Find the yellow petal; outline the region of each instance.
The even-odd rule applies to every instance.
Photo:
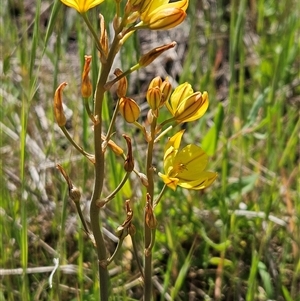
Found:
[[[148,28],[154,30],[159,30],[164,29],[164,30],[173,28],[182,23],[186,16],[186,12],[181,9],[175,8],[169,8],[169,7],[162,10],[156,10],[143,22],[146,23]]]
[[[174,91],[170,99],[170,104],[168,103],[166,103],[167,108],[168,108],[172,115],[174,115],[176,110],[181,102],[188,97],[194,93],[194,92],[190,84],[186,82],[178,86]]]
[[[77,10],[80,13],[84,13],[90,9],[98,5],[104,1],[105,0],[61,0],[61,2],[68,6],[73,8]]]
[[[217,176],[217,173],[212,172],[208,171],[203,171],[205,172],[202,172],[200,177],[197,179],[193,181],[184,181],[180,179],[178,185],[184,188],[189,189],[200,190],[205,188],[211,185],[215,180]]]
[[[179,180],[179,179],[171,177],[169,177],[161,173],[158,173],[158,174],[163,180],[165,184],[173,190],[175,191],[177,187]]]
[[[203,93],[203,96],[200,92],[196,92],[190,96],[180,103],[177,109],[174,114],[175,119],[178,123],[189,122],[196,120],[203,116],[207,110],[209,104],[207,91]]]
[[[173,162],[174,168],[180,170],[179,177],[188,180],[193,180],[197,178],[205,169],[207,165],[208,161],[208,155],[199,147],[195,145],[191,144],[185,147],[177,153],[176,157]]]
[[[181,142],[181,140],[185,130],[182,130],[178,132],[170,138],[169,139],[165,147],[164,152],[165,152],[171,147],[172,147],[177,150],[178,150]]]

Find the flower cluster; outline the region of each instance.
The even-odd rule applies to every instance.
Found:
[[[180,24],[185,19],[186,15],[186,10],[188,6],[188,0],[183,0],[169,3],[169,0],[129,0],[127,10],[133,13],[127,17],[128,23],[130,23],[138,19],[141,21],[137,24],[136,23],[135,29],[142,28],[148,28],[154,30],[168,29],[173,28]],[[89,10],[102,3],[105,0],[61,0],[65,5],[73,8],[77,10],[80,14],[84,14]]]
[[[206,167],[208,163],[208,156],[201,148],[193,144],[189,144],[180,150],[179,148],[184,131],[179,131],[172,137],[168,141],[164,149],[164,173],[159,173],[165,184],[174,190],[179,186],[188,189],[200,190],[209,186],[213,183],[217,176],[215,172],[206,171]],[[150,83],[146,94],[146,98],[150,108],[148,115],[148,123],[152,123],[154,118],[159,117],[159,110],[165,106],[172,115],[170,119],[163,121],[160,127],[168,123],[174,122],[178,124],[195,121],[203,116],[207,109],[209,104],[207,92],[194,92],[190,84],[184,83],[180,85],[172,92],[172,88],[170,83],[167,78],[164,82],[160,77],[156,77]],[[140,111],[138,104],[132,98],[122,97],[119,103],[119,109],[121,114],[128,123],[136,123],[139,117]],[[144,128],[140,124],[139,128]]]

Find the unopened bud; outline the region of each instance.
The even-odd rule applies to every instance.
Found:
[[[118,81],[117,94],[119,98],[124,97],[125,97],[127,90],[127,86],[128,86],[126,77],[124,76]],[[123,73],[120,69],[116,69],[114,73],[117,77],[122,75]]]
[[[100,51],[100,59],[101,61],[105,61],[108,54],[108,38],[106,29],[105,25],[105,21],[103,15],[101,14],[99,14],[100,22],[100,37],[99,41],[102,48],[102,54]],[[104,58],[103,55],[105,55],[106,57]]]
[[[134,225],[132,224],[130,224],[129,228],[128,226],[128,231],[131,236],[135,235],[136,233],[136,229]]]
[[[186,16],[186,12],[182,9],[178,8],[167,8],[156,13],[151,15],[151,16],[147,21],[147,27],[150,29],[155,30],[159,30],[164,29],[164,30],[173,28],[183,22]]]
[[[92,86],[91,82],[89,78],[90,64],[91,64],[92,56],[85,55],[85,62],[83,71],[82,75],[82,79],[81,90],[82,97],[87,98],[91,96],[92,94]]]
[[[60,127],[63,127],[66,123],[66,118],[63,111],[62,96],[62,92],[63,88],[68,84],[65,82],[61,83],[57,89],[56,89],[54,97],[54,113],[57,123]]]
[[[160,88],[162,93],[161,104],[160,102],[160,107],[164,105],[164,103],[168,101],[170,97],[172,92],[172,88],[171,84],[168,80],[167,78],[161,85]]]
[[[148,89],[154,88],[156,87],[160,87],[162,83],[162,80],[160,76],[158,76],[153,79],[152,80],[149,85]]]
[[[147,225],[150,229],[155,229],[157,225],[157,221],[154,214],[153,209],[150,203],[150,196],[147,192],[147,199],[145,211],[145,221]]]
[[[198,119],[203,116],[207,109],[209,104],[207,91],[202,94],[201,92],[196,92],[181,102],[176,111],[175,110],[175,115],[174,115],[176,122],[180,123],[193,121]]]
[[[172,42],[172,43],[167,44],[153,49],[141,57],[139,61],[139,65],[144,67],[150,64],[151,63],[159,56],[164,52],[169,49],[174,48],[176,44],[176,42]]]
[[[124,168],[126,172],[132,172],[134,168],[134,160],[132,150],[132,145],[130,137],[124,134],[122,135],[126,141],[128,150],[128,153],[124,163]]]
[[[136,102],[132,99],[127,97],[123,97],[120,99],[119,106],[119,110],[124,119],[129,123],[133,123],[137,120],[140,115],[140,109]]]
[[[69,196],[74,203],[79,203],[81,198],[81,193],[79,189],[73,185],[72,186],[71,190],[70,188],[69,191]]]
[[[138,175],[142,183],[145,187],[148,187],[149,184],[148,179],[146,175],[142,173],[138,173]]]
[[[146,96],[147,100],[148,103],[151,109],[154,110],[158,109],[161,102],[162,94],[162,93],[159,87],[158,86],[148,89]]]
[[[117,145],[114,141],[110,140],[108,141],[108,145],[115,154],[119,156],[123,154],[124,153],[122,148]]]
[[[118,227],[115,233],[117,237],[121,240],[122,240],[129,234],[128,227],[118,226]]]
[[[147,116],[147,122],[148,124],[152,124],[153,120],[153,119],[155,115],[152,109],[150,109],[149,111],[148,109]]]
[[[80,190],[75,186],[73,184],[67,173],[60,164],[57,164],[56,166],[58,170],[59,170],[66,181],[68,186],[69,192],[69,196],[74,203],[78,203],[80,202],[81,194]]]

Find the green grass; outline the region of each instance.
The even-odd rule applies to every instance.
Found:
[[[300,276],[300,235],[299,144],[300,66],[299,9],[296,1],[217,1],[217,5],[202,6],[203,1],[191,0],[187,23],[191,28],[179,82],[189,81],[195,89],[208,90],[210,99],[209,111],[198,123],[186,126],[185,142],[200,144],[211,156],[210,169],[218,172],[218,179],[210,188],[201,193],[179,189],[175,193],[169,189],[155,212],[159,224],[154,253],[154,261],[156,300],[286,300],[299,300]],[[96,63],[96,50],[90,48],[91,40],[78,14],[55,2],[57,9],[52,10],[52,3],[38,0],[34,7],[8,0],[1,7],[0,51],[1,63],[0,158],[1,162],[0,229],[1,233],[0,254],[0,300],[98,300],[97,261],[93,246],[87,239],[73,205],[68,199],[67,187],[55,166],[60,161],[76,185],[81,187],[83,206],[90,199],[93,185],[93,171],[88,161],[83,159],[68,143],[54,122],[52,104],[54,91],[60,82],[68,81],[64,94],[64,102],[72,114],[69,118],[70,131],[86,150],[92,152],[92,127],[84,112],[79,90],[84,54],[92,54]],[[112,285],[115,293],[111,300],[139,300],[142,290],[138,280],[138,268],[132,253],[132,246],[129,240],[123,248],[123,252],[112,265]],[[106,209],[103,216],[104,226],[112,233],[125,219],[124,200],[132,195],[137,244],[141,261],[143,249],[142,234],[144,202],[143,192],[138,190],[134,179]],[[118,184],[122,176],[122,161],[110,155],[107,181],[105,195]],[[122,65],[128,68],[140,51],[137,38],[132,38],[122,53]],[[143,138],[128,125],[124,125],[124,132],[133,134],[135,148],[145,149]],[[59,257],[61,267],[54,275],[51,289],[48,281],[54,257]],[[112,17],[113,0],[99,6],[107,19]],[[113,100],[109,95],[106,119],[109,118]],[[144,161],[141,150],[135,159],[139,165]],[[92,10],[91,15],[93,22],[97,24],[97,10]],[[123,146],[125,141],[118,140],[123,128],[118,128],[116,138]],[[161,151],[157,151],[157,168],[160,169]],[[108,240],[108,250],[112,252],[116,244]],[[97,74],[94,64],[92,72],[95,83]],[[56,22],[48,21],[51,13]],[[157,179],[158,188],[163,184]]]

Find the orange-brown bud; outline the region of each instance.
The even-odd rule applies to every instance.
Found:
[[[126,200],[125,206],[126,210],[126,218],[124,222],[117,228],[116,234],[121,240],[125,238],[129,233],[134,233],[131,231],[134,231],[134,225],[133,228],[131,223],[133,216],[133,212],[131,208],[130,207],[130,200]]]
[[[85,55],[85,62],[83,71],[82,75],[82,79],[81,90],[82,97],[87,98],[91,96],[92,94],[92,86],[91,82],[89,78],[90,64],[91,64],[92,56]]]
[[[150,89],[156,87],[160,87],[162,83],[162,80],[160,76],[158,76],[153,79],[152,80],[149,85],[148,89]]]
[[[161,100],[160,107],[164,105],[164,103],[168,101],[170,97],[172,92],[172,88],[171,84],[168,80],[167,78],[161,85],[160,88],[162,92],[162,96]]]
[[[157,225],[157,221],[154,214],[153,209],[150,203],[150,196],[147,192],[147,200],[145,210],[145,221],[147,225],[150,229],[155,229]]]
[[[146,96],[147,100],[148,103],[151,109],[154,110],[158,109],[161,102],[162,94],[162,93],[159,87],[157,85],[156,87],[148,89]]]
[[[101,14],[99,14],[100,22],[100,37],[99,41],[102,48],[103,53],[100,52],[100,59],[101,61],[105,61],[108,54],[108,38],[106,29],[105,25],[105,21],[103,15]],[[104,58],[103,55],[105,55],[106,57]]]
[[[110,139],[107,143],[107,144],[114,153],[119,156],[123,154],[123,152],[124,152],[122,148],[117,145],[114,141]],[[101,137],[102,140],[104,141],[106,139],[105,135],[102,134]]]
[[[61,83],[57,89],[56,89],[54,97],[54,113],[57,123],[60,127],[63,127],[66,123],[66,118],[63,111],[62,94],[62,92],[63,88],[68,84],[65,82]]]
[[[158,47],[155,48],[150,51],[141,57],[139,61],[139,65],[142,66],[146,66],[150,64],[152,62],[159,56],[164,52],[169,49],[173,48],[176,46],[176,42],[171,42],[171,43]]]
[[[128,83],[127,85],[127,80],[125,76],[123,76],[118,82],[118,84],[117,91],[116,91],[119,98],[124,97],[125,97],[127,91]],[[123,73],[120,69],[116,69],[114,72],[114,73],[117,77],[122,75]]]
[[[132,150],[132,145],[130,137],[127,135],[124,134],[122,135],[126,141],[128,150],[127,156],[124,163],[124,168],[126,172],[132,172],[134,168],[134,160]]]
[[[129,123],[133,123],[137,120],[140,115],[140,109],[136,102],[132,99],[127,97],[123,97],[120,99],[119,106],[119,110],[124,119]]]

